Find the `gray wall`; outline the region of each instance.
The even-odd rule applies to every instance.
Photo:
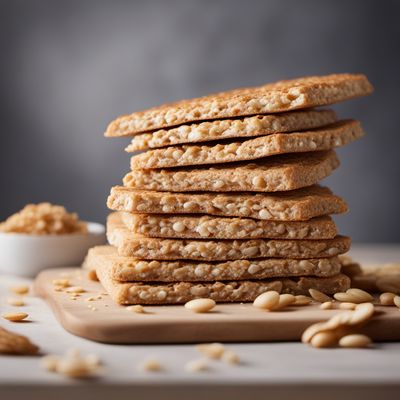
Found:
[[[128,167],[129,157],[122,151],[127,139],[103,139],[102,134],[108,122],[119,114],[141,109],[164,102],[244,85],[255,85],[274,80],[312,74],[324,74],[336,72],[365,72],[376,87],[373,97],[355,100],[335,107],[341,116],[361,119],[368,135],[363,139],[339,151],[343,165],[326,182],[350,203],[351,213],[337,218],[341,231],[352,236],[356,242],[399,242],[400,236],[398,211],[400,190],[399,179],[400,112],[398,98],[400,66],[400,1],[349,1],[293,0],[251,1],[167,1],[37,1],[1,0],[0,5],[0,138],[0,220],[21,208],[25,203],[47,200],[65,205],[87,219],[102,221],[106,214],[105,200],[110,186],[118,183]]]

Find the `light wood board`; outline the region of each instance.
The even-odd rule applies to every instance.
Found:
[[[289,307],[282,311],[267,312],[255,308],[250,304],[220,304],[211,312],[203,314],[196,314],[186,309],[182,305],[174,306],[146,306],[146,314],[139,314],[127,311],[125,307],[117,305],[106,295],[101,295],[102,298],[87,302],[88,297],[95,297],[104,292],[100,283],[87,280],[86,271],[79,268],[59,268],[42,271],[36,279],[34,288],[36,293],[47,301],[59,321],[66,330],[76,335],[92,340],[107,343],[187,343],[217,341],[224,342],[294,341],[298,341],[302,333],[309,325],[329,318],[342,310],[320,310],[317,305],[298,307]],[[363,332],[371,336],[375,341],[400,340],[400,310],[396,307],[377,306],[377,315],[363,328]],[[52,281],[66,276],[69,278],[72,285],[80,286],[87,290],[77,300],[71,300],[70,294],[55,291]],[[96,307],[94,311],[90,307]]]

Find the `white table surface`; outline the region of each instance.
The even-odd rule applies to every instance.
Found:
[[[109,345],[92,342],[69,334],[60,326],[47,306],[41,299],[28,296],[26,309],[33,322],[17,324],[2,320],[1,325],[26,335],[39,345],[43,353],[60,354],[71,347],[80,349],[84,354],[91,353],[99,355],[105,366],[105,371],[100,379],[89,381],[72,380],[41,370],[39,357],[0,356],[0,399],[76,399],[80,398],[101,400],[106,399],[110,400],[129,397],[133,399],[144,398],[181,399],[233,399],[247,397],[254,399],[276,398],[319,399],[355,398],[371,399],[384,395],[394,399],[400,397],[400,343],[378,343],[371,349],[314,349],[299,343],[275,343],[227,344],[227,348],[234,350],[241,357],[242,365],[231,366],[218,362],[211,362],[211,371],[199,373],[188,373],[182,368],[187,361],[200,358],[193,345]],[[353,247],[352,254],[359,261],[368,263],[400,261],[400,245],[359,245]],[[24,282],[23,279],[2,275],[0,279],[0,302],[1,312],[12,308],[4,302],[9,295],[8,286]],[[166,366],[165,372],[146,373],[137,371],[137,365],[149,356],[154,356]]]

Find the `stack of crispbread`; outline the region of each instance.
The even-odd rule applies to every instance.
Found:
[[[358,120],[337,120],[334,111],[314,108],[371,93],[372,87],[364,75],[341,74],[319,77],[311,77],[279,82],[255,88],[239,89],[191,100],[185,100],[120,117],[111,123],[106,132],[107,137],[134,136],[127,152],[145,151],[131,157],[131,171],[123,178],[124,186],[112,187],[107,206],[115,212],[109,216],[107,230],[110,245],[90,249],[85,265],[95,270],[100,281],[115,301],[121,304],[175,304],[205,296],[219,302],[238,302],[251,301],[266,290],[276,290],[283,293],[306,294],[311,287],[328,294],[348,289],[350,280],[340,272],[341,265],[338,255],[347,252],[350,246],[350,238],[339,235],[330,214],[347,212],[347,204],[327,188],[317,184],[340,165],[334,149],[363,136],[363,131]]]

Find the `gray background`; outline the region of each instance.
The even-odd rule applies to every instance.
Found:
[[[103,221],[107,212],[105,202],[110,186],[118,184],[128,167],[129,157],[122,151],[127,139],[104,139],[102,134],[108,122],[116,116],[165,102],[240,86],[261,84],[270,81],[305,75],[341,72],[362,72],[368,75],[377,90],[372,97],[354,100],[335,107],[341,116],[361,119],[367,132],[366,138],[338,151],[343,165],[326,182],[349,202],[352,212],[336,219],[342,231],[360,242],[398,242],[400,238],[398,210],[399,204],[399,134],[400,115],[398,98],[400,65],[400,1],[324,1],[318,0],[228,1],[33,1],[1,0],[0,5],[0,189],[0,220],[18,210],[27,202],[49,201],[64,204],[86,219]]]

